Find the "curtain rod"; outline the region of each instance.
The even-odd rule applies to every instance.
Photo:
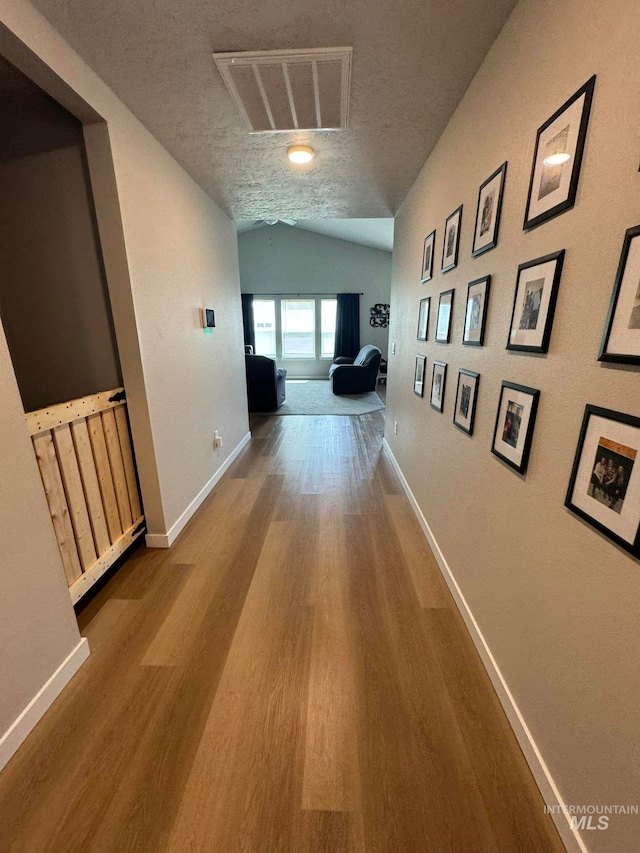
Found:
[[[336,296],[342,294],[334,293],[326,293],[316,292],[312,293],[306,292],[308,293],[272,293],[258,294],[254,293],[245,295],[251,295],[255,298],[276,296],[280,297],[284,296],[297,297],[328,296]],[[353,295],[365,295],[363,291]]]

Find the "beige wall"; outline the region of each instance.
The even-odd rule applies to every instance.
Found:
[[[0,663],[0,737],[78,643],[79,635],[70,600],[31,442],[25,425],[24,414],[3,331],[0,324],[0,465]]]
[[[370,327],[370,308],[377,303],[390,303],[392,253],[278,223],[274,226],[263,227],[242,233],[238,238],[241,286],[242,291],[255,294],[288,293],[316,294],[346,292],[360,292],[360,323],[361,345],[372,344],[380,348],[385,358],[387,357],[388,329]],[[287,359],[280,364],[287,369],[290,376],[327,377],[330,360],[302,361]]]
[[[85,129],[99,225],[147,519],[151,533],[163,534],[173,525],[248,431],[240,309],[237,243],[232,223],[35,10],[22,0],[0,0],[0,49],[22,70],[32,66],[38,82],[78,114],[106,119],[108,126],[97,124]],[[0,511],[0,730],[15,718],[77,642],[77,631],[24,423],[24,414],[2,337],[0,347],[1,492]],[[210,336],[198,327],[197,311],[204,306],[216,308],[218,326]],[[219,429],[224,441],[223,450],[213,450],[213,430]]]
[[[401,209],[396,220],[390,341],[397,341],[397,356],[391,356],[387,424],[398,421],[398,434],[387,428],[387,439],[458,582],[567,804],[637,803],[640,786],[640,688],[638,683],[640,588],[640,565],[564,508],[564,499],[585,404],[591,403],[640,415],[640,377],[637,369],[601,366],[596,359],[625,229],[640,222],[640,111],[638,102],[640,7],[635,0],[566,0],[522,0],[498,38]],[[526,234],[522,227],[536,129],[595,72],[598,76],[577,201],[574,209]],[[529,356],[505,351],[517,264],[563,248],[567,253],[548,356]],[[528,473],[522,479],[489,453],[501,380],[512,380],[542,390]],[[470,257],[478,186],[504,159],[509,161],[499,246],[476,260]],[[464,203],[459,268],[424,285],[419,282],[423,237],[437,227],[436,263],[439,270],[445,216]],[[452,345],[421,344],[415,340],[419,298],[456,287]],[[466,283],[489,272],[493,277],[485,347],[478,349],[461,346]],[[438,414],[412,392],[415,354],[427,354],[429,377],[434,357],[449,363],[444,414]],[[451,425],[458,368],[467,368],[481,373],[475,433],[471,439]],[[614,852],[638,848],[640,817],[612,817],[608,832],[585,832],[589,849]]]

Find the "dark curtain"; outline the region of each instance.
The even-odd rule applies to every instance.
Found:
[[[242,305],[242,309],[244,336],[244,345],[252,345],[255,354],[255,337],[254,322],[253,299],[253,294],[245,293],[241,293]]]
[[[341,357],[355,358],[360,349],[360,330],[359,293],[338,293],[337,298],[336,331],[335,340],[334,358]]]

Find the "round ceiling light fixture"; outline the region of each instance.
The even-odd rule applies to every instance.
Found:
[[[307,145],[291,145],[287,150],[287,156],[292,163],[299,164],[305,164],[310,162],[315,156],[315,152],[313,148]]]
[[[565,152],[561,152],[550,155],[543,160],[544,164],[551,166],[564,164],[566,162],[570,159],[571,155]]]

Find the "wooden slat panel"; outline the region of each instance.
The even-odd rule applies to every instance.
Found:
[[[104,509],[91,445],[86,420],[82,419],[71,424],[71,430],[75,447],[86,498],[89,516],[93,532],[97,555],[100,556],[111,547],[111,542],[107,528]]]
[[[74,531],[76,544],[83,570],[85,570],[94,563],[97,557],[85,496],[70,428],[66,424],[52,431],[56,451]]]
[[[51,433],[47,432],[33,437],[33,443],[49,507],[54,529],[68,584],[71,585],[82,573],[74,538],[73,530],[70,517]]]
[[[142,512],[138,488],[135,465],[133,457],[126,411],[124,406],[116,408],[114,411],[127,485],[132,515],[135,518],[141,516]]]
[[[130,527],[133,521],[129,499],[126,477],[114,414],[113,410],[107,410],[101,415],[114,485],[122,529],[124,531]]]
[[[115,543],[119,539],[123,532],[120,522],[118,507],[105,439],[102,421],[100,414],[95,414],[87,418],[87,422],[100,488],[111,543]]]
[[[51,406],[47,408],[34,411],[26,414],[26,422],[31,435],[57,427],[61,425],[123,404],[122,399],[110,402],[110,397],[123,394],[124,388],[117,388]]]
[[[144,525],[140,526],[144,519],[139,517],[124,534],[110,546],[108,550],[97,559],[95,563],[84,572],[70,588],[71,601],[74,605],[113,564],[125,551],[145,530]]]

